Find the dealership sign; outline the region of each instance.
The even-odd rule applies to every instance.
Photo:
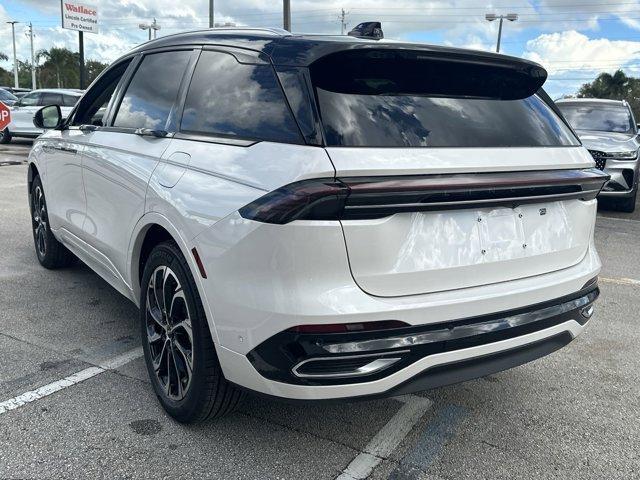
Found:
[[[61,0],[62,28],[91,33],[98,33],[98,13],[96,7],[85,2],[80,2],[73,0]]]

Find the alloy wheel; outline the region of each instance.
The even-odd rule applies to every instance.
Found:
[[[35,190],[33,196],[33,224],[35,243],[40,257],[44,257],[46,253],[46,243],[47,221],[45,199],[41,187],[38,185]]]
[[[157,379],[167,397],[173,400],[181,400],[186,396],[191,383],[193,372],[193,339],[191,318],[184,291],[175,273],[168,266],[159,266],[152,273],[147,290],[146,299],[146,329],[148,346],[154,371]]]

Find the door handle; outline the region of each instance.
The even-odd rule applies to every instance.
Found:
[[[84,133],[88,133],[96,131],[99,127],[97,125],[85,124],[84,124],[79,127],[79,130],[83,132]]]
[[[151,136],[155,137],[160,138],[168,137],[170,133],[164,130],[156,130],[145,128],[138,128],[133,132],[137,135],[144,136]]]

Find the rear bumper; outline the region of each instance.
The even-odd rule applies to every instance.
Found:
[[[597,286],[591,285],[572,295],[525,308],[449,322],[445,325],[430,325],[374,332],[324,335],[280,333],[264,342],[246,355],[241,355],[218,345],[218,352],[225,374],[230,381],[260,393],[288,399],[307,400],[322,400],[387,396],[409,393],[468,380],[517,366],[548,354],[567,344],[581,333],[590,315],[585,314],[598,296]],[[400,359],[381,370],[355,377],[300,378],[292,371],[302,362],[321,357],[329,363],[332,357],[356,357],[370,354],[372,360],[394,358]],[[391,338],[411,339],[395,345],[387,344],[390,348],[366,349],[371,340],[387,340]],[[333,354],[327,351],[327,345],[350,345]],[[499,329],[486,325],[502,325]],[[352,352],[345,355],[342,351]]]

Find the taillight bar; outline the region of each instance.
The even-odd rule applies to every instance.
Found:
[[[380,218],[402,212],[408,212],[501,206],[515,207],[522,204],[576,199],[587,200],[595,198],[610,177],[598,169],[586,169],[510,172],[497,172],[462,174],[400,176],[390,177],[350,177],[335,179],[321,179],[307,180],[290,184],[269,193],[240,209],[240,214],[246,218],[268,223],[284,224],[294,220],[339,220]]]

